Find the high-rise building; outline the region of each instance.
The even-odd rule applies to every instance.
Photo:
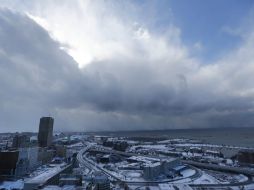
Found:
[[[27,135],[16,133],[14,137],[13,138],[12,147],[15,148],[23,148],[29,146],[30,139],[29,138]]]
[[[40,147],[47,147],[51,145],[53,136],[53,129],[54,119],[51,117],[42,117],[40,120],[39,128],[38,139],[38,143]]]

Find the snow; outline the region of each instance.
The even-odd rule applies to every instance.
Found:
[[[197,143],[199,144],[191,143],[183,143],[179,144],[174,144],[174,146],[179,147],[203,147],[218,148],[225,148],[223,147],[234,149],[240,149],[249,150],[253,150],[253,148],[242,147],[238,146],[232,146],[226,145],[228,146],[223,145],[207,144],[201,144]]]
[[[174,188],[171,184],[165,183],[163,184],[158,184],[160,190],[174,190]]]
[[[139,172],[132,172],[134,171],[128,173],[128,177],[133,177],[138,178],[136,177],[141,177],[142,174]]]
[[[242,174],[236,176],[234,177],[238,180],[236,181],[243,182],[248,180],[248,177]]]
[[[218,181],[213,177],[205,173],[203,173],[203,175],[199,178],[194,181],[194,184],[218,184]]]
[[[178,189],[183,190],[192,190],[192,189],[189,185],[185,184],[177,184],[175,185]]]
[[[149,149],[164,150],[167,150],[169,148],[165,145],[138,145],[136,146],[132,146],[130,149],[130,151],[134,151],[138,148]]]
[[[189,177],[195,174],[196,172],[196,171],[192,169],[188,169],[183,171],[180,173],[184,176],[182,177]]]
[[[38,172],[39,171],[35,172],[35,175],[37,175],[31,178],[28,178],[26,181],[26,183],[39,183],[43,182],[47,180],[53,176],[55,175],[62,170],[65,165],[61,164],[57,165],[53,165],[53,167],[48,167]]]
[[[68,145],[67,148],[79,147],[83,147],[84,146],[82,142],[80,142],[70,145]]]
[[[253,190],[254,188],[254,183],[252,184],[251,184],[244,186],[244,190]]]
[[[0,189],[12,190],[13,189],[23,189],[24,185],[24,181],[23,180],[19,180],[17,181],[5,181],[1,184],[0,185]]]

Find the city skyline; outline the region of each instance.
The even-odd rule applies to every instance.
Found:
[[[109,1],[83,1],[79,0],[71,1],[15,1],[0,0],[0,113],[0,132],[31,131],[36,132],[38,128],[38,117],[50,115],[55,119],[54,130],[59,131],[84,131],[149,130],[167,129],[224,127],[254,127],[254,53],[254,5],[253,1],[217,1],[206,1],[194,0],[191,4],[184,0],[158,1]]]

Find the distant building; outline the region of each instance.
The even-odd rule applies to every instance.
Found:
[[[56,152],[56,156],[64,158],[66,157],[66,153],[67,149],[66,146],[60,145],[55,145],[54,148]]]
[[[40,164],[38,161],[38,154],[39,148],[37,147],[29,147],[27,148],[19,148],[19,154],[16,169],[15,175],[18,176],[22,176],[28,173],[32,170],[39,166]]]
[[[194,189],[187,184],[174,184],[175,188],[175,189],[188,190],[192,190]]]
[[[175,172],[174,168],[180,165],[180,163],[179,159],[176,159],[172,158],[168,160],[163,160],[159,162],[149,163],[145,163],[144,167],[143,168],[143,174],[145,179],[148,180],[153,180],[158,177],[158,176],[162,174],[166,175],[170,175],[170,176]]]
[[[40,148],[38,152],[38,160],[40,163],[41,164],[46,164],[50,162],[51,162],[54,157],[55,153],[55,150],[51,149],[44,148]]]
[[[175,190],[174,186],[171,184],[165,183],[161,183],[163,184],[158,184],[159,190]]]
[[[31,178],[26,179],[24,183],[24,190],[32,190],[40,188],[47,185],[58,185],[59,183],[60,175],[64,173],[69,173],[72,169],[72,165],[69,165],[59,164],[57,165],[51,165],[47,168],[45,168],[43,172],[38,172],[38,175],[35,176]]]
[[[95,188],[93,189],[98,190],[110,190],[110,182],[107,176],[104,174],[100,172],[97,172],[93,175],[95,175],[93,179],[93,183],[95,184]]]
[[[23,148],[29,146],[30,139],[27,135],[16,133],[14,137],[13,136],[12,147],[15,148]]]
[[[18,159],[17,166],[16,164],[15,176],[20,177],[28,173],[29,171],[29,167],[28,169],[29,165],[29,160],[26,158],[20,158],[22,159]]]
[[[60,175],[59,184],[61,186],[69,185],[78,186],[82,186],[82,175],[76,175],[66,174],[62,174]]]
[[[39,128],[38,139],[38,143],[40,147],[47,147],[51,145],[52,143],[53,133],[53,129],[54,119],[51,117],[42,117],[40,120]]]
[[[234,158],[237,154],[239,150],[240,149],[233,148],[224,147],[220,148],[220,150],[221,154],[222,153],[224,158],[228,158],[229,159]]]
[[[241,150],[237,155],[237,159],[239,163],[243,165],[248,164],[254,164],[254,151],[250,150]]]
[[[16,166],[18,159],[19,153],[20,152],[16,150],[14,151],[1,151],[0,154],[0,175],[15,175]]]
[[[115,150],[121,151],[125,151],[128,147],[129,145],[126,141],[111,139],[107,139],[103,141],[103,146],[110,147],[111,147]]]
[[[32,170],[36,168],[39,164],[38,162],[38,158],[39,148],[37,147],[32,147],[28,148],[28,153],[29,165],[29,169]]]
[[[143,173],[144,171],[144,178],[148,180],[150,180],[154,179],[160,175],[163,171],[161,165],[161,163],[159,162],[155,162],[157,163],[149,164],[145,165],[144,168]]]

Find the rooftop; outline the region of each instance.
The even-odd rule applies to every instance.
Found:
[[[26,178],[25,183],[43,183],[52,177],[60,172],[65,168],[66,164],[54,164],[40,170],[35,171],[35,176],[27,179]]]

